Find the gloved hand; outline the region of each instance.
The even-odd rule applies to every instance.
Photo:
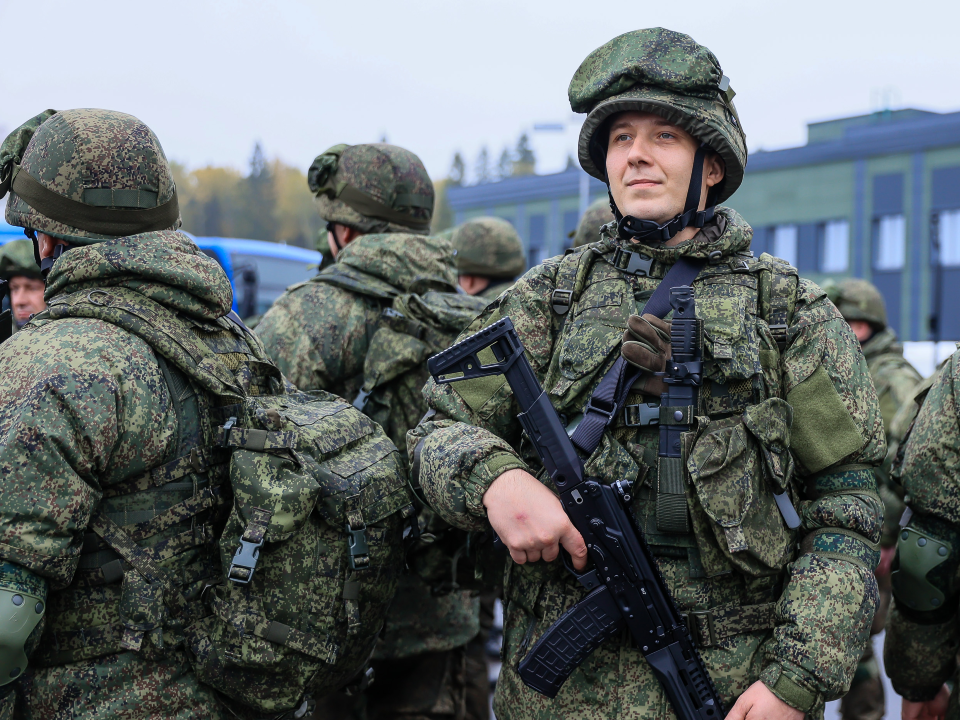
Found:
[[[670,334],[671,324],[650,314],[632,315],[628,318],[628,327],[623,336],[621,355],[629,363],[643,370],[643,375],[633,384],[633,389],[648,395],[658,396],[666,391],[666,385],[654,373],[663,372],[667,361],[671,356]]]

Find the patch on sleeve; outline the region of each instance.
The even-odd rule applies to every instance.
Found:
[[[825,369],[821,365],[813,374],[789,392],[787,399],[794,411],[791,447],[795,455],[812,474],[834,464],[859,449],[864,443],[854,421]]]

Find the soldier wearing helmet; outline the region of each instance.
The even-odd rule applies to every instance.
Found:
[[[878,402],[856,339],[824,292],[781,259],[750,253],[751,227],[736,211],[720,204],[737,191],[747,162],[746,144],[729,81],[712,52],[685,35],[658,28],[624,33],[587,56],[570,83],[572,110],[587,113],[578,144],[582,168],[607,184],[617,222],[606,225],[597,241],[531,269],[475,320],[470,333],[510,316],[549,400],[573,431],[584,422],[597,430],[583,458],[586,474],[608,484],[624,478],[635,483],[631,508],[732,720],[813,716],[848,688],[874,615],[881,506],[872,470],[883,458],[885,448]],[[621,633],[596,647],[551,700],[524,685],[517,665],[550,626],[586,593],[557,556],[564,548],[578,571],[597,559],[568,518],[552,488],[537,478],[543,467],[522,437],[511,392],[497,377],[428,385],[423,390],[432,411],[407,438],[413,477],[434,509],[455,526],[477,530],[492,527],[511,553],[505,577],[504,663],[495,698],[495,714],[507,720],[566,716],[591,719],[670,716],[665,695],[634,639]],[[661,472],[659,423],[680,421],[659,407],[662,371],[670,354],[670,321],[644,311],[647,302],[674,266],[696,273],[692,285],[703,330],[703,376],[699,407],[672,472]],[[587,402],[611,368],[622,368],[621,358],[640,373],[637,381],[620,387],[617,412]],[[777,508],[772,495],[787,492],[803,511],[799,524]]]
[[[890,447],[894,418],[905,405],[914,405],[913,398],[922,379],[919,373],[903,356],[903,349],[893,328],[888,326],[885,302],[877,287],[864,279],[848,278],[837,282],[829,281],[824,284],[825,290],[851,328],[860,343],[878,397],[887,442]],[[886,463],[883,470],[878,472],[880,494],[884,502],[884,528],[881,540],[881,561],[875,571],[880,595],[879,607],[871,626],[871,636],[879,633],[884,627],[891,597],[890,568],[895,551],[900,519],[904,508],[901,490],[886,477]],[[841,702],[841,715],[844,720],[871,720],[883,716],[885,705],[883,685],[872,644],[868,642],[856,671],[852,686]]]
[[[600,232],[602,227],[615,219],[608,199],[602,197],[590,205],[580,220],[577,229],[570,235],[574,238],[573,248],[579,248],[586,244],[600,240]]]
[[[467,221],[451,231],[451,241],[456,251],[459,286],[469,295],[477,295],[491,300],[497,297],[515,281],[527,268],[521,239],[509,221],[494,217],[478,217]]]
[[[419,394],[422,378],[409,398],[384,406],[363,393],[366,363],[371,362],[371,341],[394,297],[408,293],[457,292],[457,274],[453,247],[447,238],[428,235],[434,202],[434,187],[420,159],[408,150],[388,144],[335,145],[314,160],[307,177],[321,217],[327,222],[328,242],[336,262],[310,281],[289,288],[262,318],[255,331],[288,379],[304,390],[322,389],[347,398],[378,421],[397,446],[404,447],[406,433],[427,410]],[[377,680],[360,696],[347,697],[338,693],[320,702],[316,717],[345,717],[363,710],[369,718],[421,717],[442,718],[463,710],[466,693],[466,645],[479,631],[479,605],[466,589],[436,595],[428,583],[412,573],[403,578],[372,661]],[[419,515],[420,526],[432,528],[436,520],[426,508]]]
[[[177,503],[195,503],[214,481],[203,472],[163,488],[136,484],[139,478],[179,456],[182,425],[196,420],[196,395],[182,384],[180,397],[174,398],[165,379],[172,371],[142,337],[104,318],[111,302],[181,317],[184,333],[214,325],[231,311],[232,292],[224,271],[181,232],[176,189],[164,152],[152,131],[135,117],[114,111],[83,109],[41,113],[10,134],[0,147],[0,196],[7,195],[5,220],[24,229],[34,242],[46,277],[46,300],[58,310],[42,312],[0,347],[0,438],[0,633],[0,717],[21,717],[231,718],[212,690],[200,684],[191,670],[184,637],[185,620],[201,618],[202,579],[220,572],[214,534],[187,541],[192,526],[215,528],[225,505],[212,501],[195,514],[158,517]],[[20,246],[14,267],[6,254],[7,272],[37,272]],[[132,554],[157,565],[146,569]],[[144,314],[138,327],[148,327],[151,315]],[[172,543],[179,543],[177,552],[160,552]],[[171,584],[158,591],[161,576]],[[174,594],[183,602],[171,608]]]
[[[44,297],[44,284],[40,269],[35,259],[33,248],[29,240],[22,239],[7,243],[0,250],[0,278],[7,281],[12,314],[16,329],[23,327],[32,315],[40,312],[46,308]]]

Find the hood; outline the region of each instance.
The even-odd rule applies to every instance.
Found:
[[[903,355],[903,347],[893,329],[889,327],[876,333],[865,343],[862,346],[863,355],[868,361],[880,355],[890,354]]]
[[[708,223],[691,239],[670,247],[657,244],[638,243],[616,237],[617,227],[615,222],[603,227],[604,239],[615,245],[621,245],[626,249],[633,251],[640,250],[667,265],[672,265],[680,257],[702,258],[707,259],[710,253],[719,250],[725,258],[738,252],[749,250],[752,237],[752,227],[732,208],[718,206],[714,218]]]
[[[428,288],[455,292],[458,278],[455,261],[455,251],[449,240],[443,237],[393,233],[360,236],[338,253],[335,268],[359,271],[387,284],[403,293],[414,292],[425,292]]]
[[[173,230],[164,230],[108,240],[98,244],[72,248],[58,259],[48,276],[45,298],[48,302],[57,295],[95,288],[122,287],[133,290],[181,314],[207,320],[224,316],[231,311],[233,294],[229,280],[218,263],[203,253],[187,235]]]

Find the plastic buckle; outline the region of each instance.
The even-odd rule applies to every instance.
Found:
[[[783,352],[786,346],[788,326],[785,324],[777,324],[768,326],[780,352]]]
[[[259,551],[263,544],[263,541],[255,543],[245,540],[241,536],[240,541],[240,545],[235,552],[231,565],[228,572],[228,578],[233,582],[240,584],[249,584],[252,580],[259,556]],[[234,568],[248,570],[248,574],[245,579],[240,576],[234,576]]]
[[[372,390],[369,391],[361,389],[358,393],[352,404],[354,408],[361,412],[363,412],[367,404],[368,400],[372,394]]]
[[[229,447],[229,442],[232,429],[235,426],[237,419],[236,417],[230,417],[227,421],[221,428],[222,433],[221,438],[221,447]]]
[[[553,309],[557,314],[562,315],[566,314],[569,310],[572,304],[573,290],[555,289],[552,294],[551,299]]]
[[[601,415],[606,418],[606,424],[610,423],[616,413],[616,406],[611,404],[611,410],[606,410],[594,404],[595,399],[592,396],[584,408],[583,412],[584,416],[591,412]]]
[[[655,402],[643,403],[625,406],[623,410],[623,422],[625,427],[638,427],[654,425],[658,425],[660,417],[660,404]]]
[[[681,617],[685,624],[692,641],[699,647],[712,647],[718,644],[714,626],[713,615],[712,611],[692,611],[687,613],[681,613]],[[706,622],[707,633],[709,644],[702,643],[703,637],[700,629],[703,625],[704,619]]]
[[[348,540],[350,559],[350,567],[355,570],[360,569],[364,569],[369,565],[368,546],[366,535],[366,524],[358,529],[353,529],[348,523],[345,528],[348,535]]]
[[[614,266],[627,273],[644,277],[649,276],[650,270],[655,259],[639,252],[634,252],[626,251],[621,248],[617,248],[613,260]],[[624,256],[629,256],[625,267],[622,266],[622,260]]]

